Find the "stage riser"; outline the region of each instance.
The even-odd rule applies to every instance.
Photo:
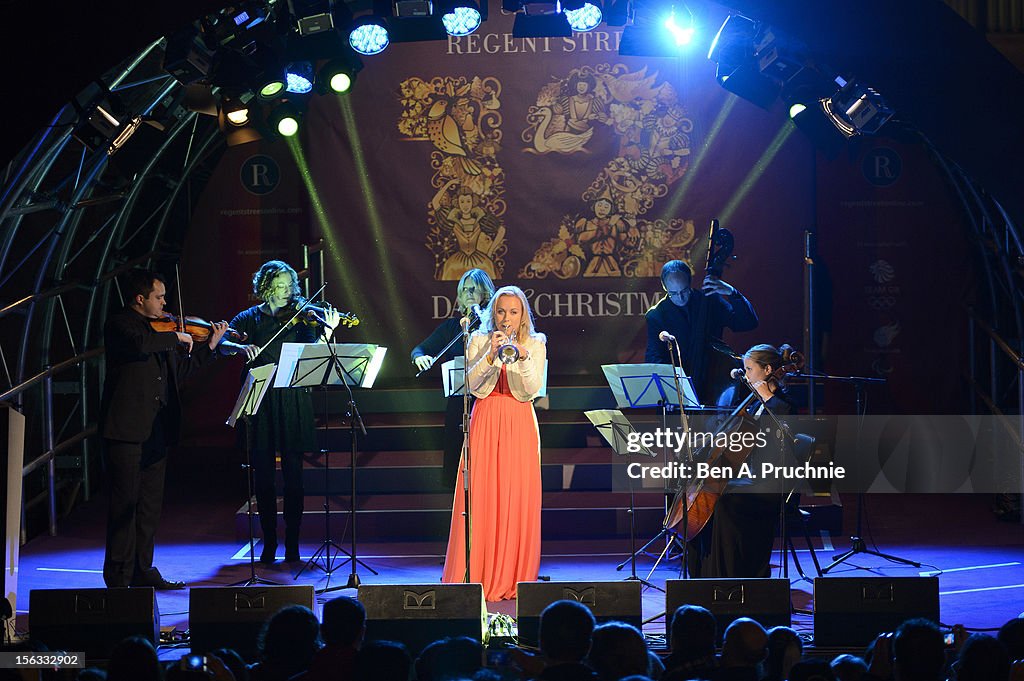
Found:
[[[425,467],[377,468],[360,469],[357,465],[356,488],[359,494],[390,494],[452,491],[441,482],[442,470],[438,467]],[[565,486],[563,464],[542,466],[542,485],[545,492],[565,489],[595,491],[611,489],[611,465],[597,465],[577,466],[572,470],[569,485]],[[325,487],[325,473],[323,469],[307,467],[302,471],[305,496],[323,496]],[[352,485],[348,466],[335,468],[333,462],[326,485],[331,492],[348,491]],[[279,470],[277,474],[277,489],[283,489],[283,479]]]
[[[357,437],[357,452],[408,450],[438,450],[443,448],[443,415],[438,414],[438,424],[408,426],[396,425],[387,425],[377,426],[367,423],[367,435]],[[568,448],[588,446],[588,438],[593,438],[597,432],[589,422],[583,423],[562,423],[540,424],[541,443],[545,447]],[[320,448],[340,452],[350,452],[350,432],[346,429],[332,428],[328,430],[321,427],[318,431],[317,443]]]
[[[357,539],[361,542],[402,541],[447,541],[452,511],[443,509],[418,511],[370,511],[357,513]],[[546,540],[629,538],[629,516],[626,509],[602,509],[545,509],[542,513],[542,538]],[[637,536],[645,540],[659,531],[664,515],[660,509],[637,509]],[[303,542],[315,542],[324,539],[324,513],[307,511],[304,516],[300,537]],[[348,540],[348,512],[332,512],[330,519],[332,539],[346,547]],[[236,540],[244,541],[248,539],[245,513],[238,513],[235,517]],[[278,513],[279,534],[283,537],[283,516]],[[254,522],[258,529],[258,521],[254,516]]]

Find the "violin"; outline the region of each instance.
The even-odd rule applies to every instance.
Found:
[[[285,309],[284,315],[295,316],[291,323],[302,323],[314,327],[326,325],[326,319],[329,307],[334,307],[325,301],[317,305],[302,296],[297,296],[289,307]],[[353,327],[360,323],[360,319],[352,313],[335,310],[340,316],[340,326]]]
[[[178,317],[171,313],[165,313],[163,317],[149,320],[150,326],[154,331],[163,332],[183,332],[192,336],[194,342],[200,344],[208,341],[213,329],[212,323],[195,316],[184,316],[184,326]],[[224,338],[236,342],[244,342],[247,338],[247,334],[233,329],[229,327]]]
[[[735,478],[735,474],[751,453],[753,446],[745,446],[734,452],[727,444],[712,444],[703,447],[694,453],[693,462],[707,462],[709,466],[732,470],[732,476],[721,478],[711,477],[687,482],[677,493],[662,526],[670,530],[683,522],[684,515],[686,519],[685,535],[689,540],[697,536],[711,518],[718,499],[724,492],[729,481]],[[712,439],[712,443],[725,443],[738,441],[733,434],[756,428],[756,423],[748,412],[748,407],[760,398],[754,389],[724,421]],[[800,353],[792,350],[765,380],[778,380],[787,374],[799,372],[804,367],[804,356]]]

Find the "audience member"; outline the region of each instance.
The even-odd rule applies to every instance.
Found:
[[[621,622],[608,622],[593,629],[591,649],[586,661],[601,681],[616,681],[631,676],[650,676],[650,665],[646,643],[641,632],[632,626]]]
[[[212,654],[217,657],[234,676],[235,681],[249,681],[249,670],[242,657],[236,651],[225,648],[213,650]]]
[[[406,648],[403,644],[391,641],[376,640],[365,643],[356,654],[353,680],[358,681],[408,681],[412,667],[412,660]]]
[[[956,664],[956,681],[987,681],[1008,679],[1011,661],[1004,645],[994,637],[982,634],[974,634],[969,637],[962,648]]]
[[[132,636],[118,643],[113,649],[107,668],[107,681],[160,681],[162,677],[162,670],[153,644],[146,638],[139,636]]]
[[[801,639],[791,627],[777,626],[768,631],[768,654],[765,664],[765,672],[764,681],[787,681],[791,668],[802,658],[803,648]]]
[[[351,679],[354,673],[355,658],[365,635],[366,612],[363,606],[357,599],[341,596],[324,603],[320,633],[324,646],[314,654],[308,673],[299,675],[294,681],[330,681]]]
[[[319,623],[313,613],[305,606],[293,605],[279,610],[268,622],[261,635],[259,643],[260,661],[250,668],[250,681],[285,681],[309,668],[314,655],[321,645],[319,634]]]
[[[788,677],[788,681],[835,681],[835,677],[828,661],[819,659],[809,659],[799,661],[793,665]]]
[[[590,609],[576,601],[562,600],[551,603],[541,613],[539,630],[540,656],[535,656],[518,649],[513,650],[514,659],[526,678],[536,678],[545,681],[596,681],[597,675],[582,662],[590,651],[592,634],[596,623]]]
[[[898,681],[942,681],[945,664],[945,648],[944,637],[935,623],[925,619],[913,619],[902,623],[894,634],[883,634],[876,638],[871,652],[867,679],[885,679],[894,678]]]
[[[716,633],[717,624],[714,615],[706,608],[694,605],[684,605],[676,609],[669,624],[671,654],[665,661],[665,681],[683,680],[711,675],[719,666],[719,661],[715,653]]]
[[[1024,659],[1024,616],[1019,616],[1006,622],[1000,629],[997,635],[997,639],[1003,644],[1011,660],[1019,660]]]
[[[832,660],[831,667],[834,675],[838,681],[861,681],[868,669],[867,663],[861,658],[857,656],[848,654],[844,654],[838,656]]]
[[[725,632],[719,669],[714,676],[715,681],[759,681],[763,676],[763,663],[767,655],[767,633],[759,623],[749,618],[738,618],[731,623]]]
[[[483,650],[479,642],[466,636],[444,638],[434,642],[425,648],[415,662],[416,681],[443,681],[455,678],[469,678],[482,668]]]

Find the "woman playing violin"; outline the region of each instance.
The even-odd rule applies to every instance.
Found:
[[[255,481],[255,492],[263,537],[260,562],[271,563],[276,560],[277,530],[274,454],[279,452],[284,486],[285,561],[299,561],[299,530],[303,514],[302,454],[314,450],[314,422],[311,396],[307,388],[282,388],[268,390],[257,413],[250,418],[248,438]],[[248,335],[250,344],[243,349],[251,367],[279,362],[282,343],[319,343],[328,341],[341,320],[341,314],[329,305],[317,306],[315,313],[321,324],[294,323],[270,341],[294,315],[299,294],[299,283],[296,271],[283,261],[273,260],[263,264],[252,278],[253,292],[262,302],[241,312],[232,319],[230,327]]]
[[[731,480],[717,501],[711,519],[701,532],[691,540],[689,569],[692,577],[737,578],[769,577],[771,556],[781,501],[779,482],[753,478]],[[741,384],[726,390],[724,400],[731,389],[737,397],[729,400],[737,404],[753,390],[759,399],[753,399],[747,409],[746,417],[753,430],[765,432],[764,444],[753,448],[746,460],[751,466],[752,475],[757,475],[762,461],[778,462],[784,454],[776,436],[778,430],[766,410],[781,418],[793,413],[793,405],[786,392],[784,380],[779,369],[790,362],[795,353],[788,344],[779,348],[766,344],[752,346],[743,356],[744,379]]]

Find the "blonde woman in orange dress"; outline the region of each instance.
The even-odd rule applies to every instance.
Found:
[[[469,493],[471,525],[469,582],[482,583],[487,601],[515,598],[518,581],[536,581],[540,560],[541,473],[539,429],[532,401],[543,388],[546,360],[546,336],[535,331],[531,310],[523,290],[512,285],[498,289],[487,308],[481,330],[471,335],[467,359],[469,388],[476,399],[470,423]],[[442,581],[452,583],[466,581],[465,553],[464,478],[467,468],[463,459],[458,475],[448,547]],[[505,364],[499,356],[499,347],[509,343],[518,349],[518,360]]]

